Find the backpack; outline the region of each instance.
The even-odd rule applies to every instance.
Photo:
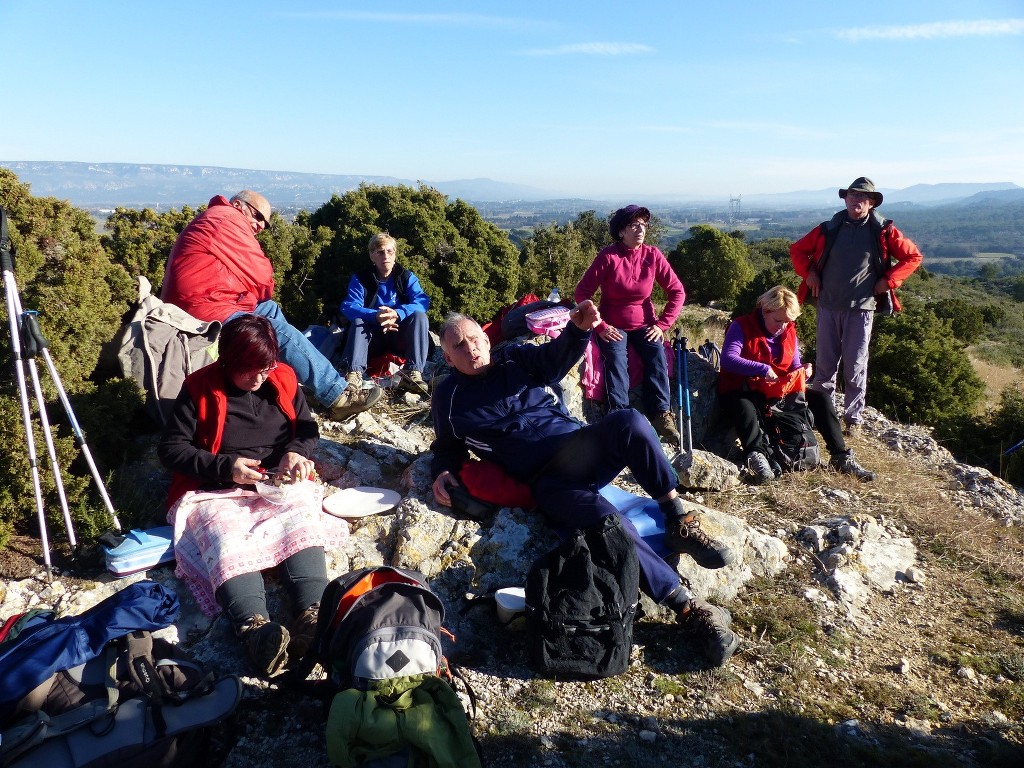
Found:
[[[327,727],[328,755],[333,764],[343,766],[389,766],[443,768],[478,768],[482,765],[463,705],[451,685],[452,676],[442,649],[444,606],[420,573],[411,570],[384,566],[360,569],[332,580],[323,592],[312,646],[293,674],[302,681],[318,662],[328,674],[331,688],[337,692],[331,704]]]
[[[626,533],[617,515],[609,515],[585,529],[576,531],[552,551],[542,556],[532,565],[527,577],[526,596],[527,641],[531,666],[542,675],[564,678],[598,678],[620,674],[628,668],[632,642],[633,621],[639,604],[639,565],[634,543]]]
[[[44,765],[53,768],[162,768],[203,764],[213,726],[233,713],[241,697],[241,683],[234,675],[218,679],[182,649],[167,641],[153,637],[149,631],[138,630],[109,641],[98,655],[75,667],[57,670],[17,702],[8,716],[1,722],[0,765],[6,768],[27,768]],[[39,652],[39,645],[19,644],[28,653]]]
[[[151,292],[152,286],[145,276],[138,276],[138,293],[135,306],[130,316],[111,343],[117,352],[117,360],[123,377],[135,380],[146,395],[146,413],[160,426],[166,425],[185,376],[216,360],[216,344],[221,328],[221,322],[199,320],[177,306],[163,302]]]
[[[770,458],[776,462],[783,471],[801,471],[814,469],[819,465],[820,451],[814,431],[814,418],[808,407],[804,391],[790,393],[768,406],[765,428],[771,452]]]
[[[316,663],[320,663],[337,689],[357,688],[365,691],[373,681],[418,674],[436,674],[443,670],[446,662],[442,652],[441,637],[444,607],[437,595],[432,592],[422,575],[414,571],[381,566],[361,569],[336,578],[327,585],[321,600],[316,629],[310,649],[299,668],[307,676]]]

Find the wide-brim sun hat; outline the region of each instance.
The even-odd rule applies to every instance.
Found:
[[[635,219],[641,217],[649,221],[651,217],[649,209],[638,205],[632,204],[619,209],[613,213],[609,220],[609,231],[613,239],[619,240],[619,232]]]
[[[848,192],[852,191],[866,194],[873,200],[876,207],[881,205],[883,201],[883,194],[877,191],[873,181],[866,177],[859,177],[847,188],[839,190],[839,197],[845,199]]]

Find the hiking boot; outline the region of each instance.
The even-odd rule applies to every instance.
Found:
[[[830,460],[830,465],[832,469],[839,473],[852,475],[862,482],[869,482],[875,480],[875,474],[859,465],[855,460],[851,451],[844,454],[833,455]]]
[[[399,370],[398,389],[418,395],[422,397],[429,397],[429,388],[424,380],[421,372],[416,370],[407,370],[403,368]]]
[[[350,372],[346,378],[348,385],[329,408],[330,419],[341,421],[370,408],[378,402],[383,394],[381,389],[375,384],[368,388],[364,388],[361,374],[357,372]]]
[[[288,628],[290,639],[287,648],[287,656],[293,663],[297,663],[305,656],[313,641],[317,625],[319,610],[319,603],[315,603],[307,608],[295,618]]]
[[[676,425],[675,420],[671,411],[664,411],[654,417],[651,421],[659,437],[669,442],[679,443],[680,439],[680,434]]]
[[[862,424],[859,422],[844,422],[843,435],[849,437],[855,437],[860,435],[862,430]]]
[[[718,569],[732,564],[736,561],[735,554],[728,546],[709,537],[701,528],[699,517],[695,512],[673,520],[666,517],[664,539],[665,543],[672,551],[688,555],[700,566],[706,569]]]
[[[752,477],[752,482],[759,484],[773,480],[776,476],[767,457],[762,453],[758,451],[752,451],[747,458],[746,466]]]
[[[260,673],[270,677],[283,669],[287,662],[287,648],[290,640],[288,629],[260,615],[254,615],[238,629],[238,636],[246,650],[250,660]]]
[[[723,666],[739,647],[740,640],[730,627],[732,615],[725,609],[711,604],[694,597],[679,615],[679,621],[684,631],[700,644],[707,660],[714,666]]]

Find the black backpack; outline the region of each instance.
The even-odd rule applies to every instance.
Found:
[[[801,471],[814,469],[819,465],[820,451],[814,431],[814,419],[803,392],[792,392],[769,406],[767,416],[765,420],[767,436],[771,451],[771,457],[783,471]]]
[[[55,672],[19,701],[9,716],[1,723],[0,766],[7,768],[28,768],[45,765],[51,768],[162,768],[205,764],[213,727],[233,713],[243,693],[237,676],[218,678],[178,646],[140,630],[110,641],[100,655],[76,667]]]
[[[526,592],[527,639],[531,666],[542,675],[560,678],[597,678],[621,674],[628,668],[632,643],[633,622],[638,607],[639,589],[639,565],[634,543],[626,533],[617,515],[610,515],[586,529],[575,532],[555,549],[539,558],[532,566],[527,577]]]

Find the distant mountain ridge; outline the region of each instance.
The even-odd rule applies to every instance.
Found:
[[[31,184],[33,195],[65,198],[80,206],[173,207],[204,204],[215,194],[230,194],[245,188],[255,189],[268,197],[275,207],[295,206],[316,207],[328,201],[331,196],[355,189],[361,184],[418,186],[421,182],[389,176],[363,175],[339,175],[180,165],[43,161],[0,161],[0,167],[10,168],[22,181]],[[546,199],[554,195],[535,188],[483,179],[470,179],[442,182],[422,181],[449,196],[472,200]]]
[[[364,183],[382,185],[430,186],[447,195],[474,203],[566,199],[566,194],[484,178],[445,181],[411,180],[389,176],[319,174],[187,165],[0,160],[0,167],[9,168],[39,196],[55,196],[85,208],[140,207],[163,208],[205,204],[213,195],[251,188],[265,194],[276,208],[313,208]],[[932,206],[961,202],[977,194],[991,195],[1010,201],[1024,190],[1013,182],[919,184],[903,189],[882,189],[886,205],[901,204]],[[740,195],[744,209],[791,210],[805,208],[834,208],[838,206],[837,187],[826,189]],[[724,204],[722,196],[670,195],[650,195],[645,202],[650,205],[683,205]],[[610,209],[629,201],[607,200]]]

